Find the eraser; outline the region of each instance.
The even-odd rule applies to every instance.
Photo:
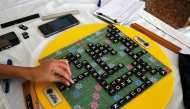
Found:
[[[57,18],[61,17],[67,14],[72,14],[73,15],[81,13],[78,11],[80,10],[72,10],[74,11],[70,11],[61,13],[54,14],[43,16],[42,15],[42,19],[43,21]]]

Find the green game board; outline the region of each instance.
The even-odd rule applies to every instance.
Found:
[[[50,55],[39,60],[40,64],[53,58],[56,59],[67,59],[69,60],[71,72],[73,73],[72,77],[75,82],[75,84],[70,87],[66,87],[63,83],[55,83],[73,109],[116,109],[120,108],[129,102],[148,88],[164,77],[166,75],[171,72],[171,70],[148,52],[137,44],[137,43],[121,32],[116,27],[112,25],[108,25],[107,27],[103,28],[72,44]]]

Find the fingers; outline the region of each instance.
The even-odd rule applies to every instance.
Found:
[[[73,85],[74,83],[74,82],[71,77],[72,75],[69,65],[68,61],[65,59],[61,59],[57,60],[54,59],[50,60],[50,64],[51,62],[50,67],[52,71],[53,69],[54,73],[52,74],[57,73],[62,76],[54,75],[51,77],[51,81],[61,82],[68,86],[72,83]]]
[[[72,74],[67,60],[65,59],[61,59],[60,58],[59,63],[60,61],[59,66],[65,70],[67,74],[68,73],[70,77]]]
[[[68,82],[70,86],[70,83],[74,84],[74,82],[71,77],[72,74],[71,73],[67,60],[65,61],[60,62],[58,66],[55,66],[55,70],[58,74],[62,76],[63,79],[64,77],[64,80],[68,81],[66,82],[67,84],[65,85],[68,85]]]
[[[67,82],[69,81],[65,79],[65,78],[57,76],[53,76],[52,80],[53,79],[52,81],[60,82],[66,84],[64,85],[70,86],[70,82]]]
[[[71,76],[66,73],[67,72],[59,68],[57,68],[56,72],[57,70],[57,74],[58,72],[62,77],[63,75],[63,79],[64,78],[69,81],[69,82],[73,84],[74,82],[71,77]]]

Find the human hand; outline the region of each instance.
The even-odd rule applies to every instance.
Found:
[[[68,86],[69,86],[71,82],[73,84],[74,82],[71,77],[72,76],[69,66],[68,61],[65,59],[60,59],[58,60],[52,59],[44,63],[39,66],[33,68],[31,81],[38,82],[61,82]],[[57,73],[60,75],[62,76],[58,76]]]

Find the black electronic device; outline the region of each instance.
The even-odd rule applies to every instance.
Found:
[[[0,36],[0,51],[2,51],[6,49],[10,48],[20,43],[20,41],[17,36],[14,32],[11,32],[7,33],[3,35]]]
[[[72,14],[68,14],[64,16],[55,20],[49,22],[42,25],[38,26],[39,30],[43,33],[44,37],[49,37],[49,36],[64,30],[79,24],[79,22]]]
[[[1,24],[1,27],[4,28],[11,26],[15,24],[17,24],[30,20],[37,18],[41,17],[40,16],[39,14],[34,14],[23,18],[21,18],[11,21]]]

